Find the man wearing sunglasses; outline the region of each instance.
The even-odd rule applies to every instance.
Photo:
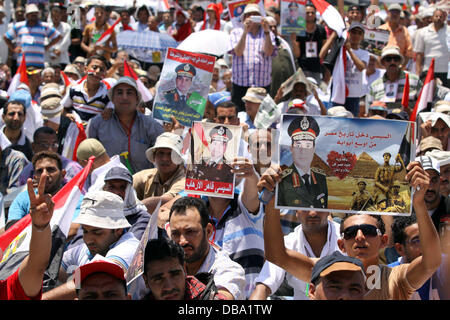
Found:
[[[385,68],[386,71],[383,76],[374,81],[371,85],[367,96],[369,105],[375,101],[384,101],[387,105],[388,109],[402,108],[401,104],[406,78],[406,72],[402,68],[405,61],[398,46],[386,46],[382,51],[380,64]],[[418,96],[418,92],[422,86],[422,84],[418,76],[412,73],[408,73],[409,81],[409,109],[412,109]],[[410,110],[405,110],[409,113]]]
[[[351,257],[360,259],[368,278],[366,283],[369,290],[364,298],[370,300],[406,300],[429,279],[439,266],[441,261],[440,241],[437,232],[429,215],[424,201],[425,193],[431,180],[419,162],[408,163],[406,178],[414,189],[413,204],[420,232],[419,236],[422,256],[415,259],[410,263],[390,268],[384,265],[379,265],[379,251],[388,243],[388,237],[385,233],[384,223],[379,215],[368,215],[364,214],[346,215],[341,224],[342,239],[337,241],[341,251]],[[294,251],[285,248],[281,227],[279,210],[274,209],[274,200],[273,198],[265,208],[264,239],[266,259],[284,269],[300,280],[309,282],[316,260]],[[274,191],[276,183],[280,182],[282,170],[276,166],[272,166],[263,175],[258,183],[258,190],[266,188],[270,191]]]

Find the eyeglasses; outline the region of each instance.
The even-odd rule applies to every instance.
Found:
[[[391,61],[398,62],[402,59],[401,58],[397,56],[387,56],[383,58],[384,61],[389,62]]]
[[[59,146],[59,144],[55,142],[56,143],[47,144],[49,143],[36,142],[36,144],[38,144],[47,149],[53,148],[57,149]]]
[[[365,237],[374,237],[382,234],[381,233],[380,231],[376,226],[368,224],[360,224],[362,225],[357,225],[351,226],[347,228],[343,231],[342,236],[345,240],[347,240],[355,238],[358,232],[358,230],[361,230]]]

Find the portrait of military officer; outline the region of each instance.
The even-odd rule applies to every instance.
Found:
[[[201,164],[194,164],[191,172],[188,172],[188,178],[212,181],[217,181],[231,183],[233,182],[232,166],[228,165],[229,161],[226,159],[225,155],[228,143],[233,137],[231,130],[223,125],[219,125],[211,129],[209,133],[210,141],[209,146],[210,156],[206,158],[202,158]]]
[[[378,203],[382,200],[386,200],[386,203],[388,203],[390,197],[390,193],[391,189],[394,184],[394,177],[395,173],[401,172],[404,167],[403,163],[399,155],[397,155],[395,164],[393,165],[390,164],[391,155],[388,151],[383,154],[384,163],[382,166],[378,167],[375,173],[374,180],[375,178],[375,188],[374,199],[375,203]]]
[[[163,103],[176,110],[180,113],[184,112],[187,115],[197,113],[197,111],[189,106],[187,103],[192,93],[189,91],[192,85],[194,77],[196,76],[196,71],[195,67],[191,64],[187,63],[183,63],[178,65],[175,70],[176,74],[175,82],[176,86],[174,89],[164,92],[163,95],[164,98]]]
[[[350,210],[357,211],[366,211],[367,209],[368,208],[374,204],[373,198],[369,191],[365,190],[367,185],[365,181],[363,180],[362,180],[357,183],[358,188],[358,192],[354,192],[350,206]]]
[[[291,2],[288,6],[289,15],[288,16],[286,19],[286,26],[291,27],[298,27],[297,22],[299,15],[299,7],[297,3],[295,2]]]
[[[315,168],[311,168],[311,164],[315,153],[315,141],[320,132],[318,124],[313,117],[305,116],[295,117],[288,127],[287,132],[291,139],[291,150],[293,162],[289,167],[283,170],[282,175],[282,179],[278,186],[278,196],[277,205],[289,207],[304,207],[327,208],[328,200],[328,192],[326,176]]]

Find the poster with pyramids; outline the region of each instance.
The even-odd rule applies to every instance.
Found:
[[[172,122],[172,115],[184,126],[191,127],[192,121],[200,121],[203,117],[215,63],[216,58],[212,56],[185,51],[169,47],[161,74],[153,106],[153,117],[168,122]]]
[[[412,210],[411,189],[405,178],[406,168],[415,155],[414,124],[408,121],[353,118],[344,118],[283,114],[282,118],[278,152],[282,171],[282,178],[276,189],[276,209],[295,209],[309,208],[319,211],[327,211],[337,213],[361,213],[399,215],[410,215]]]

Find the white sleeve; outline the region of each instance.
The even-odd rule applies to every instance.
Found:
[[[215,284],[218,289],[224,288],[232,294],[235,300],[246,300],[246,290],[245,292],[246,283],[245,272],[242,266],[236,262],[232,260],[228,256],[225,252],[221,251],[216,253],[216,259],[210,271],[214,274],[214,280]]]
[[[272,263],[268,261],[265,261],[264,265],[255,281],[257,283],[261,283],[267,286],[271,290],[271,294],[274,294],[282,284],[285,276],[285,270]]]

